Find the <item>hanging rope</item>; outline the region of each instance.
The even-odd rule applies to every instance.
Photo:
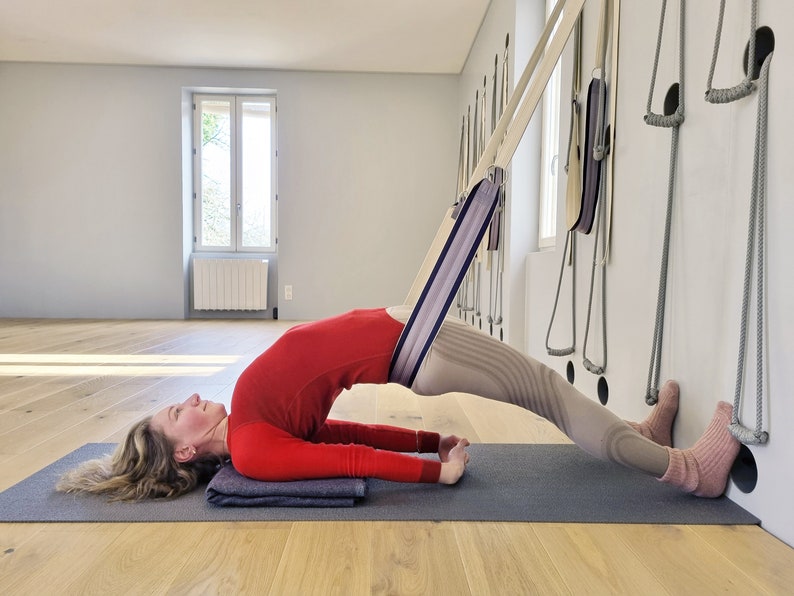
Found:
[[[736,379],[732,419],[729,429],[735,438],[745,444],[761,444],[768,442],[768,433],[763,430],[765,320],[764,301],[765,269],[766,170],[767,160],[768,101],[768,84],[769,70],[773,53],[771,49],[763,59],[758,82],[759,91],[751,188],[750,207],[744,276]],[[712,89],[712,83],[718,55],[726,1],[721,0],[713,56],[707,83],[706,100],[712,103],[728,103],[747,97],[755,88],[754,81],[757,51],[757,0],[751,0],[750,35],[747,48],[746,78],[739,84],[729,89]],[[746,354],[746,338],[749,324],[748,313],[750,306],[755,255],[756,295],[756,412],[755,430],[740,424],[739,413],[743,391]]]
[[[466,273],[461,289],[463,293],[463,318],[466,322],[468,316],[466,313],[474,311],[476,298],[476,273],[475,258],[471,263]],[[478,88],[475,92],[474,112],[472,130],[472,149],[471,153],[472,163],[472,169],[475,167],[480,157],[481,148],[480,143],[481,134],[480,125],[481,116],[480,112],[481,108]]]
[[[667,2],[663,0],[662,5],[655,57],[652,72],[645,121],[648,125],[672,129],[668,182],[667,203],[655,321],[645,399],[647,405],[654,405],[658,400],[666,302],[670,240],[675,183],[677,170],[679,135],[679,129],[684,120],[684,60],[685,0],[680,0],[679,15],[679,42],[678,57],[679,79],[677,86],[677,106],[672,114],[661,115],[652,112],[652,104],[662,42]],[[675,84],[671,90],[675,89]]]
[[[466,272],[465,276],[458,292],[458,302],[459,314],[465,322],[467,321],[468,313],[475,310],[474,302],[476,301],[476,289],[475,264],[473,260]],[[474,169],[480,157],[481,150],[480,143],[481,133],[480,129],[481,109],[479,93],[479,89],[475,90],[474,112],[473,117],[470,121],[471,143],[471,148],[469,154],[471,158],[471,168]],[[474,319],[472,316],[472,323]]]
[[[481,291],[482,263],[484,255],[486,239],[485,237],[476,252],[475,258],[471,266],[474,283],[473,289],[474,297],[472,324],[473,325],[476,317],[479,321],[479,328],[482,329],[481,310]],[[480,114],[478,146],[478,160],[481,155],[485,145],[486,139],[485,135],[486,123],[487,99],[487,75],[483,77],[483,86],[480,101],[481,101]],[[487,229],[485,235],[487,238]]]
[[[504,241],[506,194],[505,185],[500,185],[496,211],[490,230],[490,242],[489,249],[492,255],[489,290],[489,313],[487,318],[489,325],[489,332],[493,337],[494,325],[501,326],[503,322],[503,279],[505,250]],[[498,117],[501,118],[508,104],[509,56],[509,32],[505,39],[505,46],[502,65]],[[495,116],[492,125],[491,135],[494,134],[497,121]],[[492,107],[492,113],[496,114],[496,101]],[[503,340],[503,329],[500,328],[500,340]]]
[[[752,66],[755,62],[757,13],[758,7],[757,0],[751,0],[750,33],[748,51],[748,72],[744,80],[734,87],[723,89],[714,89],[712,85],[718,56],[725,9],[725,0],[721,0],[713,54],[707,82],[707,90],[705,96],[706,101],[716,104],[727,103],[743,98],[751,94],[754,88]]]
[[[468,134],[467,125],[467,119],[465,115],[462,118],[459,153],[459,164],[455,204],[464,199],[466,190],[468,183],[468,170],[467,166],[468,154],[468,144],[466,138]]]
[[[605,237],[601,233],[602,220],[606,211],[603,207],[603,201],[599,201],[596,206],[595,221],[594,247],[591,271],[588,305],[584,340],[583,345],[583,365],[585,369],[596,375],[604,374],[607,364],[606,313],[606,263],[604,258],[598,258],[599,239],[604,246],[603,251],[606,251]],[[587,349],[593,301],[596,272],[599,267],[601,271],[601,285],[600,289],[601,301],[601,316],[602,326],[601,330],[602,342],[602,352],[603,360],[601,365],[594,364],[587,356]],[[603,192],[606,185],[605,175],[600,180],[599,193]],[[609,153],[608,146],[604,152]]]
[[[546,346],[547,354],[560,357],[574,354],[576,343],[576,322],[575,317],[576,291],[576,256],[574,232],[569,231],[578,218],[581,205],[581,187],[578,132],[579,126],[579,106],[578,97],[580,90],[581,68],[581,14],[574,29],[573,65],[571,81],[571,107],[567,156],[567,161],[564,168],[567,175],[566,202],[567,224],[566,238],[561,260],[560,272],[552,311],[546,336]],[[571,266],[571,320],[572,338],[570,346],[565,348],[552,348],[549,341],[556,315],[566,263]]]
[[[747,444],[767,443],[769,433],[762,431],[763,418],[764,354],[765,335],[764,328],[764,298],[765,242],[767,135],[768,107],[768,76],[772,53],[764,59],[759,80],[759,101],[755,145],[747,245],[741,317],[739,351],[732,423],[728,429],[741,442]],[[738,413],[741,401],[744,373],[745,351],[754,251],[757,251],[756,274],[756,426],[753,431],[739,423]],[[752,73],[752,62],[748,67],[748,71]]]
[[[546,336],[546,346],[547,354],[554,356],[566,356],[574,353],[575,349],[576,341],[575,299],[576,266],[575,247],[575,238],[573,232],[566,232],[566,238],[563,251],[559,277],[551,317]],[[572,287],[571,294],[571,319],[572,335],[571,346],[564,348],[553,348],[549,346],[549,341],[556,314],[566,263],[569,258],[569,248],[570,246],[571,264],[572,269],[571,278],[571,283]]]
[[[453,210],[452,219],[456,219],[459,212],[462,208],[466,198],[470,175],[469,163],[471,148],[470,137],[471,115],[471,107],[469,104],[466,115],[463,117],[464,123],[462,133],[459,172],[459,181],[463,182],[462,186],[458,188],[457,201]],[[456,303],[459,313],[463,310],[465,299],[466,282],[461,285],[457,292]]]

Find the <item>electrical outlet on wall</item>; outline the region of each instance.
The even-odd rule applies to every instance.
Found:
[[[293,298],[293,292],[292,285],[285,285],[284,288],[284,296],[285,300],[292,300]]]

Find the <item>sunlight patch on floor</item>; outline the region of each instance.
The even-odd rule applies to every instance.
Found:
[[[238,361],[241,356],[229,355],[211,355],[155,354],[149,355],[133,354],[0,354],[0,376],[186,376],[208,376],[222,371],[225,367]]]

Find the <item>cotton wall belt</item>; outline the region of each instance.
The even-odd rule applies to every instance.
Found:
[[[424,359],[443,322],[456,293],[492,218],[498,201],[499,189],[504,182],[505,171],[541,98],[546,85],[572,31],[585,0],[559,0],[552,11],[533,52],[471,176],[467,196],[438,257],[425,281],[422,271],[413,285],[423,284],[422,290],[396,346],[391,362],[389,381],[411,387]]]

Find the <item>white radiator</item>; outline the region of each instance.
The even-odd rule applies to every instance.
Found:
[[[263,259],[219,258],[193,258],[193,298],[195,310],[267,310],[267,287],[268,261]]]

